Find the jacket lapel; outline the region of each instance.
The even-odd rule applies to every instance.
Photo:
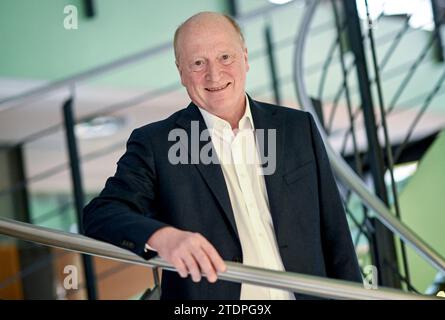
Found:
[[[280,222],[286,221],[280,217],[284,214],[282,203],[282,190],[283,162],[285,141],[285,118],[280,115],[275,108],[269,106],[253,100],[249,98],[251,111],[255,127],[255,132],[258,142],[264,141],[264,143],[258,143],[259,152],[263,165],[264,169],[266,160],[265,156],[272,157],[275,151],[275,159],[276,167],[273,173],[264,175],[268,197],[270,210],[279,247],[287,244],[281,239]],[[273,141],[273,134],[268,134],[268,130],[273,130],[275,133],[275,141]],[[274,143],[276,148],[270,148]],[[266,166],[271,164],[266,163]]]
[[[181,127],[186,130],[189,141],[189,145],[188,149],[190,157],[189,161],[195,165],[222,209],[231,226],[231,227],[235,235],[239,240],[239,237],[231,204],[222,170],[219,164],[203,164],[199,158],[199,153],[205,145],[212,142],[206,141],[201,141],[200,137],[203,130],[207,129],[205,122],[197,106],[191,103],[184,112],[178,119],[176,123]],[[191,141],[191,139],[198,139],[199,150],[197,155],[195,150],[191,147],[192,143],[197,143],[197,141]],[[196,135],[197,123],[199,126],[199,135]]]

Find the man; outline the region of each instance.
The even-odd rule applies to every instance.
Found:
[[[148,259],[157,254],[175,266],[178,273],[164,272],[162,282],[162,299],[298,299],[306,297],[281,290],[217,280],[217,274],[226,270],[225,259],[265,268],[289,271],[361,282],[361,277],[344,212],[323,145],[312,118],[308,113],[258,102],[251,99],[245,93],[246,74],[249,69],[247,50],[239,27],[231,18],[220,14],[205,12],[191,17],[178,28],[174,41],[176,63],[182,83],[192,101],[189,106],[166,119],[135,130],[129,139],[126,152],[119,161],[115,175],[107,180],[104,190],[84,209],[84,226],[87,235],[128,249]],[[194,141],[210,128],[211,153],[202,153],[206,141]],[[253,147],[248,153],[255,159],[265,159],[268,153],[270,168],[266,168],[257,161],[247,161],[246,146]],[[182,161],[173,158],[182,145],[187,153],[180,155]],[[267,142],[257,139],[256,132],[266,132]],[[189,140],[179,142],[171,138],[180,136],[183,131]],[[202,154],[211,156],[214,161],[204,161]],[[192,147],[199,143],[198,151]]]

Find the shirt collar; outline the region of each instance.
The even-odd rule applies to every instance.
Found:
[[[203,117],[207,127],[209,131],[218,130],[216,131],[231,129],[230,123],[223,119],[198,106],[198,110],[199,109]],[[247,94],[245,97],[246,105],[244,114],[240,120],[238,124],[239,130],[248,129],[254,129],[254,125],[250,107],[250,103]]]

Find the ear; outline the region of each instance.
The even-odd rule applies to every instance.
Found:
[[[183,73],[182,69],[179,64],[178,61],[175,61],[175,64],[177,68],[181,81],[181,83],[184,87],[185,85],[183,79]]]
[[[248,50],[246,46],[243,51],[244,58],[246,67],[246,72],[248,72],[250,68],[248,60]]]
[[[180,75],[180,77],[182,72],[179,65],[179,64],[177,60],[175,60],[175,64]]]

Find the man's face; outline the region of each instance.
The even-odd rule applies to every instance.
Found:
[[[177,48],[179,55],[177,63],[182,83],[186,88],[189,96],[194,103],[206,110],[218,116],[230,114],[244,108],[245,102],[245,88],[246,74],[249,69],[247,51],[244,47],[239,35],[231,24],[225,19],[206,19],[184,27],[178,40]]]

